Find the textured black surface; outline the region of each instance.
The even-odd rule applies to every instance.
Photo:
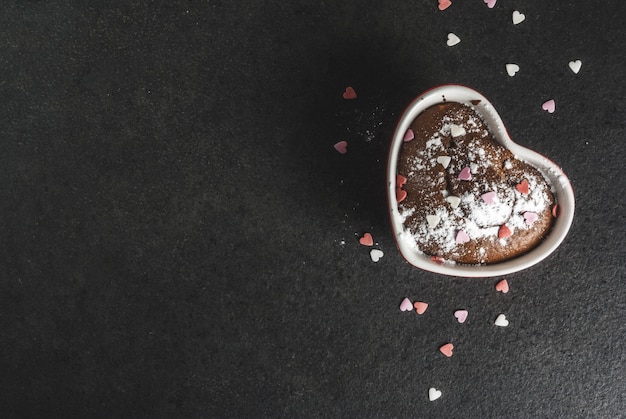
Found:
[[[499,1],[493,10],[479,0],[456,0],[446,12],[437,10],[437,1],[188,1],[137,2],[3,2],[0,8],[0,222],[2,226],[0,246],[0,402],[3,417],[370,417],[623,417],[626,406],[626,332],[624,166],[625,159],[624,8],[618,1]],[[449,278],[417,270],[404,263],[394,245],[385,207],[385,165],[389,140],[398,117],[410,100],[424,90],[440,83],[462,83],[481,91],[498,109],[515,141],[545,154],[563,167],[573,183],[578,205],[572,230],[563,245],[541,265],[507,277],[512,289],[506,296],[493,290],[496,280]],[[367,230],[386,254],[376,265],[356,239]],[[397,310],[404,296],[431,303],[424,316]],[[470,310],[468,322],[459,326],[451,315],[457,307]],[[445,342],[455,343],[455,355],[447,360],[436,349]],[[445,45],[447,32],[455,32],[463,41],[452,49]],[[347,102],[340,96],[346,86],[354,86],[359,98]],[[501,311],[512,321],[507,329],[492,326]],[[541,104],[552,97],[558,105],[553,115],[541,111]],[[339,140],[349,141],[349,153],[340,156],[332,147]],[[522,24],[513,26],[510,13],[517,8],[527,16]],[[520,65],[521,71],[511,79],[503,66],[510,61]],[[430,403],[428,387],[440,388],[444,397]],[[566,65],[573,58],[584,62],[577,76]]]

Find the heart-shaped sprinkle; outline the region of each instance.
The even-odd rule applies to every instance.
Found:
[[[397,174],[396,181],[396,187],[401,188],[407,182],[407,178],[399,174]]]
[[[436,227],[440,220],[440,217],[437,215],[428,215],[427,214],[426,219],[430,227],[432,228]]]
[[[347,150],[348,143],[345,141],[341,141],[335,144],[334,143],[334,147],[339,153],[343,154],[346,154]]]
[[[538,218],[538,214],[533,212],[524,212],[523,216],[527,225],[532,225]]]
[[[407,197],[407,193],[405,190],[398,188],[396,188],[396,199],[398,203],[402,202]]]
[[[428,393],[429,401],[434,401],[438,399],[442,396],[442,392],[441,391],[436,389],[437,388],[430,388]]]
[[[525,195],[529,194],[529,184],[527,180],[525,179],[523,179],[520,183],[516,185],[516,190]]]
[[[405,133],[403,140],[404,142],[408,142],[414,139],[414,134],[413,130],[409,128]]]
[[[454,138],[466,135],[466,130],[461,126],[454,124],[450,124],[450,128],[451,136]]]
[[[513,77],[520,69],[519,65],[512,63],[508,63],[510,64],[506,64],[506,70],[509,76]]]
[[[488,204],[492,204],[495,202],[496,194],[495,192],[491,191],[481,195],[482,200],[486,203]]]
[[[571,61],[567,64],[573,73],[578,74],[580,70],[582,65],[582,61],[580,60],[574,60],[576,61]]]
[[[451,157],[447,156],[438,156],[436,160],[436,161],[444,167],[444,169],[448,167],[451,161]]]
[[[413,309],[413,305],[411,301],[407,298],[404,298],[401,303],[400,306],[400,310],[403,311],[412,311]]]
[[[560,207],[558,204],[554,204],[551,212],[553,217],[556,218],[559,216],[560,212]]]
[[[512,233],[508,226],[504,225],[501,225],[498,232],[498,237],[501,239],[507,238],[511,236],[513,234]]]
[[[469,167],[466,167],[462,169],[458,176],[459,181],[460,180],[464,180],[466,181],[471,180],[472,177],[471,172]]]
[[[514,25],[516,25],[524,21],[526,17],[525,16],[525,15],[516,10],[512,13],[512,21]]]
[[[454,317],[457,319],[458,323],[463,324],[466,320],[468,316],[468,311],[466,310],[458,310],[454,312]]]
[[[382,258],[384,254],[381,250],[377,249],[372,249],[370,252],[370,256],[373,262],[377,262]]]
[[[501,327],[505,327],[509,325],[509,322],[504,314],[499,314],[501,315],[498,315],[494,323],[497,326]]]
[[[373,244],[374,244],[372,235],[369,233],[365,233],[359,240],[360,244],[366,246],[373,246]]]
[[[460,38],[456,35],[453,33],[449,33],[447,37],[447,42],[446,42],[449,47],[454,46],[461,42]]]
[[[495,289],[497,291],[501,292],[505,294],[508,293],[509,289],[509,287],[508,283],[506,279],[503,279],[496,284]]]
[[[461,201],[462,200],[458,197],[454,196],[449,196],[445,198],[446,200],[450,205],[452,209],[456,209],[459,205]]]
[[[461,244],[468,242],[470,239],[466,232],[462,231],[464,230],[459,230],[457,234],[455,239],[456,243]]]
[[[342,96],[343,96],[344,99],[356,99],[357,97],[357,95],[355,91],[352,87],[348,86],[345,90]]]
[[[484,2],[488,7],[489,8],[493,8],[495,5],[497,0],[484,0]]]
[[[549,113],[554,113],[555,111],[555,101],[551,99],[547,101],[542,104],[542,109],[548,112]]]
[[[423,314],[427,309],[428,307],[428,303],[422,302],[416,302],[413,304],[416,311],[419,315]]]
[[[452,4],[450,0],[439,0],[438,3],[438,9],[442,11],[448,8]]]
[[[441,353],[447,357],[451,357],[453,354],[454,345],[452,343],[448,343],[443,345],[439,348],[439,349]]]
[[[442,257],[438,256],[432,256],[431,255],[430,260],[440,265],[444,263],[445,261]]]

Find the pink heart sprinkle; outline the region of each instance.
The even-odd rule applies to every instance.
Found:
[[[439,3],[438,8],[442,11],[446,9],[452,4],[450,0],[439,0],[438,3]]]
[[[555,111],[555,101],[551,99],[542,104],[542,109],[548,112],[549,113],[554,113]]]
[[[495,287],[496,291],[497,291],[501,292],[505,294],[508,293],[509,289],[509,287],[508,283],[506,279],[503,279],[497,283]]]
[[[512,234],[511,230],[510,229],[507,225],[503,224],[504,225],[500,226],[498,233],[498,237],[501,239],[507,238],[511,236]]]
[[[538,214],[537,214],[533,212],[525,212],[523,215],[524,218],[527,225],[532,225],[538,218]]]
[[[492,191],[481,195],[481,197],[485,203],[490,204],[494,203],[495,197],[496,197],[496,193]]]
[[[340,141],[334,145],[334,147],[338,152],[342,154],[346,154],[348,145],[346,141]]]
[[[527,195],[528,194],[530,189],[529,186],[530,186],[527,180],[523,178],[522,182],[516,185],[516,189],[521,193],[525,195]]]
[[[456,243],[461,244],[468,242],[470,239],[468,235],[462,230],[459,230],[459,231],[456,236]]]
[[[462,169],[458,176],[458,179],[461,180],[467,180],[465,181],[471,180],[471,172],[469,167],[466,167]]]
[[[372,235],[369,233],[365,233],[364,236],[359,239],[360,244],[366,246],[373,246],[373,244],[374,244]]]
[[[407,192],[404,190],[400,188],[396,188],[396,199],[398,203],[402,202],[407,196]]]
[[[430,260],[439,265],[443,264],[445,261],[445,259],[439,256],[432,256],[431,255]]]
[[[488,8],[493,8],[495,5],[497,0],[485,0],[483,1],[487,4]]]
[[[357,95],[355,91],[352,87],[348,86],[342,95],[343,98],[348,100],[357,98]]]
[[[454,316],[457,320],[461,324],[465,322],[468,316],[468,311],[466,310],[458,310],[454,312]]]
[[[414,305],[416,312],[420,315],[424,313],[427,309],[428,307],[428,303],[422,302],[415,302]]]
[[[443,345],[439,348],[439,349],[441,353],[447,357],[451,357],[453,354],[454,346],[452,343],[448,343]]]
[[[414,134],[413,130],[409,128],[406,132],[403,139],[404,142],[408,142],[414,139]]]
[[[412,311],[413,309],[413,305],[409,299],[405,297],[401,303],[400,308],[401,311]]]

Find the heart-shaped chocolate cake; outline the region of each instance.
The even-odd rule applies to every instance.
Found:
[[[405,228],[403,237],[427,255],[465,264],[486,264],[500,262],[527,252],[538,244],[551,229],[553,218],[552,211],[555,201],[551,185],[537,169],[515,157],[512,152],[496,142],[483,119],[472,106],[454,102],[446,102],[429,107],[417,116],[410,127],[413,139],[401,145],[397,168],[398,175],[406,179],[397,194],[398,209]]]
[[[493,105],[481,94],[465,86],[445,85],[427,91],[412,102],[402,116],[394,134],[388,161],[388,196],[391,221],[397,245],[403,257],[413,265],[430,271],[457,276],[498,276],[524,269],[544,259],[560,245],[570,228],[574,212],[574,194],[568,179],[560,168],[547,158],[512,141]]]

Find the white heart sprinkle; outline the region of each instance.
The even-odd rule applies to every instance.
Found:
[[[451,124],[450,127],[450,131],[453,138],[454,138],[465,135],[466,134],[466,130],[461,126],[455,124]]]
[[[373,262],[377,262],[382,258],[384,254],[381,250],[377,249],[372,249],[370,252],[370,256]]]
[[[447,168],[451,160],[451,157],[447,156],[438,156],[436,160],[438,164],[439,163],[445,168],[443,169]]]
[[[450,205],[452,209],[456,209],[459,205],[461,200],[459,197],[453,196],[449,196],[445,198],[446,200]]]
[[[456,45],[461,42],[460,38],[453,33],[449,33],[447,39],[447,45],[451,47],[452,46]]]
[[[516,25],[524,21],[525,19],[525,15],[516,10],[515,10],[512,15],[512,20],[514,25]]]
[[[442,392],[441,391],[436,389],[437,388],[430,388],[429,391],[429,399],[431,402],[435,400],[436,400],[442,396]]]
[[[496,319],[494,324],[497,326],[501,327],[505,327],[509,325],[509,322],[504,314],[500,314]]]
[[[568,65],[572,72],[576,73],[577,75],[580,70],[582,65],[582,61],[580,60],[576,60],[574,61],[570,61],[568,64]]]
[[[506,70],[509,76],[513,77],[520,69],[520,68],[517,64],[509,63],[510,64],[506,64]]]
[[[405,297],[401,303],[400,308],[401,311],[412,311],[414,307],[412,302],[407,298]]]
[[[429,225],[432,228],[436,227],[440,220],[440,217],[437,215],[427,215],[426,218]]]

